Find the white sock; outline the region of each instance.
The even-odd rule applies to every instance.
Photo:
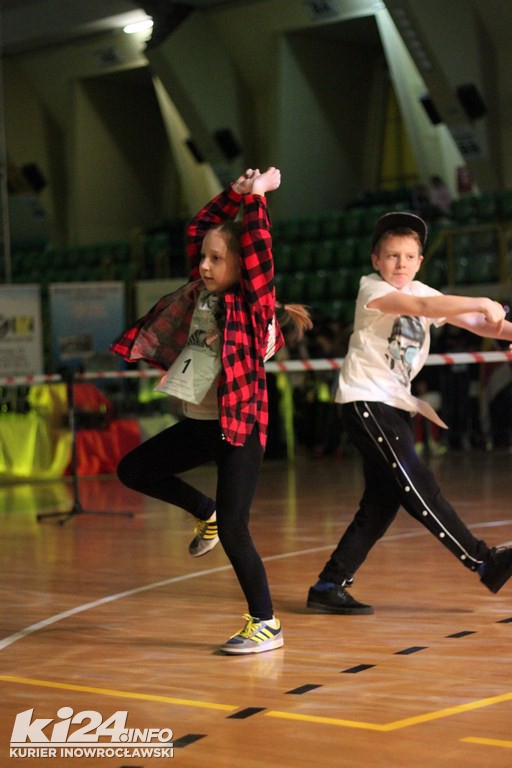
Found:
[[[265,620],[265,622],[270,628],[274,629],[278,629],[279,625],[279,621],[274,617],[270,620]]]
[[[216,510],[214,510],[214,511],[210,518],[208,518],[206,522],[215,522],[217,518],[216,517]]]

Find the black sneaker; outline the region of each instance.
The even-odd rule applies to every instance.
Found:
[[[481,578],[482,583],[492,592],[497,593],[512,575],[512,548],[500,547],[495,547],[490,550],[488,557],[485,562],[485,571]]]
[[[321,613],[328,613],[350,615],[374,614],[374,610],[373,606],[363,604],[354,599],[341,585],[336,585],[328,590],[319,590],[311,587],[308,594],[307,607]]]

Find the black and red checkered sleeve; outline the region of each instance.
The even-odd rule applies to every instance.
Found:
[[[246,194],[244,198],[244,224],[241,239],[241,286],[244,297],[250,305],[272,301],[272,293],[274,274],[274,268],[272,254],[272,239],[270,230],[271,226],[265,197],[261,195]]]

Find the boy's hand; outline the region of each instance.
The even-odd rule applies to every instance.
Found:
[[[486,320],[491,324],[495,325],[498,333],[501,332],[506,314],[506,310],[500,303],[489,299],[486,299],[481,310]]]
[[[254,180],[252,187],[253,194],[258,194],[265,195],[266,192],[274,190],[280,186],[281,180],[281,174],[280,170],[274,167],[269,167],[265,172],[258,175]]]
[[[234,182],[232,186],[235,191],[240,194],[248,194],[252,192],[254,179],[261,174],[258,169],[251,169],[249,168]]]

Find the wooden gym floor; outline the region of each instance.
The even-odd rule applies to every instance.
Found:
[[[243,625],[244,599],[221,547],[197,560],[186,554],[193,527],[187,514],[123,489],[114,477],[80,480],[80,499],[85,511],[134,511],[134,517],[80,514],[61,526],[51,518],[38,522],[35,514],[70,508],[72,486],[64,481],[0,486],[2,612],[0,632],[0,766],[77,766],[146,768],[170,765],[199,768],[331,768],[438,768],[509,768],[512,763],[512,581],[495,597],[403,510],[357,576],[353,596],[376,606],[373,616],[348,617],[311,614],[305,607],[306,593],[357,506],[361,487],[359,459],[351,454],[344,459],[299,457],[293,466],[282,460],[265,462],[251,526],[267,568],[277,615],[282,619],[286,645],[277,651],[237,658],[219,655],[215,648]],[[126,728],[173,730],[174,757],[109,756],[55,758],[10,756],[9,748],[16,714],[32,709],[32,718],[60,722],[72,714],[95,710],[104,722],[120,711],[127,711]],[[432,462],[445,494],[475,533],[493,545],[512,542],[510,495],[511,455],[451,452]],[[212,465],[188,475],[211,492],[215,478]]]

